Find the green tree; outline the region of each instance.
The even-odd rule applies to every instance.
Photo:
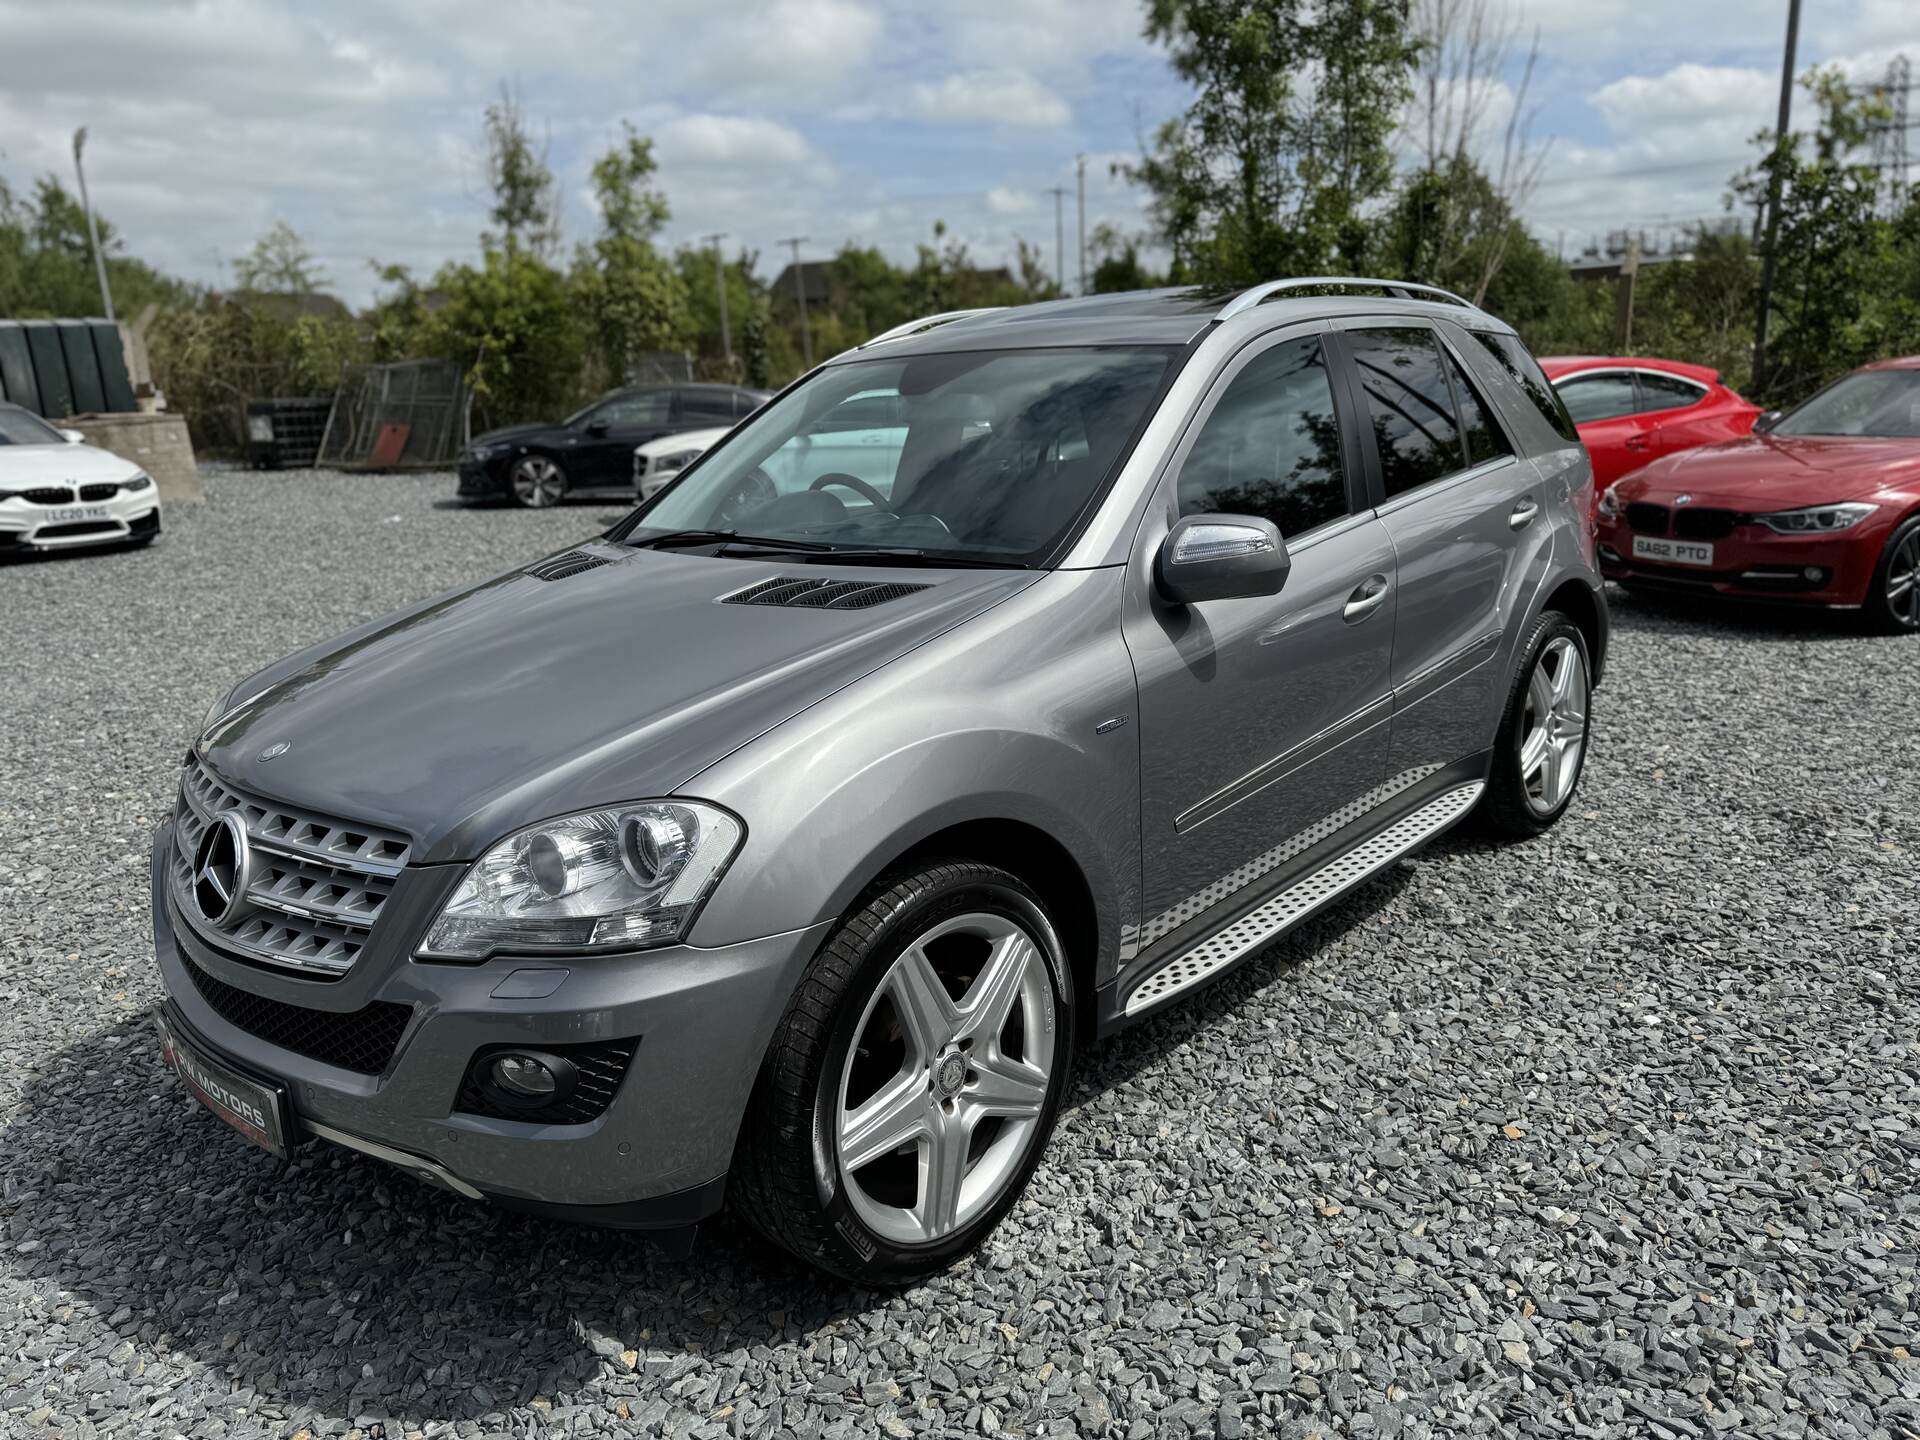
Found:
[[[1185,114],[1162,125],[1149,152],[1124,172],[1151,192],[1156,223],[1173,256],[1174,278],[1232,284],[1352,263],[1369,239],[1362,211],[1392,183],[1392,162],[1388,142],[1417,51],[1399,0],[1148,0],[1146,34],[1168,47],[1174,70],[1198,92]]]
[[[514,254],[525,248],[541,259],[551,257],[560,245],[558,188],[548,164],[545,144],[536,147],[519,95],[503,81],[497,99],[485,109],[483,122],[487,154],[488,185],[493,197],[489,215],[503,249]]]
[[[95,315],[102,309],[84,213],[78,201],[50,174],[35,181],[30,197],[23,199],[0,178],[0,317],[29,318]],[[196,289],[127,254],[123,236],[109,220],[96,212],[105,262],[119,313],[136,318],[150,306],[169,308],[193,303]]]
[[[671,215],[666,198],[649,184],[656,169],[650,141],[626,125],[621,140],[592,166],[592,183],[601,218],[601,232],[591,245],[580,248],[571,278],[575,302],[593,337],[596,361],[611,384],[627,380],[646,351],[679,350],[692,339],[693,327],[687,285],[676,266],[659,254],[651,241]]]
[[[327,282],[327,277],[296,230],[284,220],[277,220],[268,231],[257,240],[248,255],[234,263],[235,281],[241,290],[285,294],[299,294],[320,290]]]
[[[1150,271],[1142,262],[1140,256],[1141,241],[1135,237],[1126,235],[1110,223],[1103,222],[1095,227],[1088,239],[1088,250],[1094,261],[1088,280],[1094,293],[1110,293],[1157,287],[1166,279]]]
[[[585,348],[577,303],[565,276],[533,254],[488,241],[480,265],[448,264],[435,275],[433,285],[440,301],[420,329],[422,352],[465,365],[475,399],[476,429],[556,417],[573,408],[582,395]]]

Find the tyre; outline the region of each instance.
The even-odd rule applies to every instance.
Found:
[[[566,493],[567,479],[560,465],[550,457],[529,454],[516,459],[509,472],[509,492],[516,503],[526,508],[548,508],[558,503]]]
[[[1591,667],[1584,635],[1566,615],[1550,610],[1539,618],[1529,635],[1496,738],[1490,776],[1478,813],[1482,829],[1502,838],[1523,839],[1540,834],[1556,823],[1570,804],[1583,769],[1590,727]]]
[[[1920,633],[1920,515],[1914,515],[1897,527],[1886,543],[1876,567],[1862,615],[1874,629],[1887,633]]]
[[[1070,1077],[1073,1042],[1071,976],[1053,926],[1037,897],[1015,877],[985,864],[953,860],[890,877],[869,893],[810,963],[769,1046],[741,1134],[731,1190],[737,1211],[765,1236],[809,1263],[860,1284],[894,1287],[939,1272],[977,1244],[1019,1198],[1044,1150]]]

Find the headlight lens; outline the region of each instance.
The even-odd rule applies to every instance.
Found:
[[[650,468],[656,473],[678,471],[688,465],[703,453],[700,448],[682,450],[658,457]]]
[[[1597,513],[1601,516],[1611,518],[1616,517],[1622,512],[1622,505],[1614,487],[1609,487],[1600,496],[1597,507]]]
[[[738,847],[745,827],[728,812],[701,802],[661,800],[579,813],[525,828],[495,845],[472,866],[429,930],[418,952],[424,957],[479,960],[498,950],[641,949],[678,940]]]
[[[1871,515],[1878,507],[1866,502],[1847,502],[1758,515],[1754,519],[1781,534],[1827,533],[1847,529]]]
[[[152,478],[143,472],[139,472],[122,483],[122,488],[131,492],[143,491],[153,486]]]

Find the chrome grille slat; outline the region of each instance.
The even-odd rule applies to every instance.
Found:
[[[409,852],[404,837],[242,793],[219,780],[196,757],[183,771],[170,876],[174,905],[182,920],[203,938],[266,964],[333,978],[345,973],[365,948]],[[213,926],[200,915],[190,893],[192,858],[206,826],[229,809],[243,817],[254,860],[247,891],[247,909],[223,926]]]

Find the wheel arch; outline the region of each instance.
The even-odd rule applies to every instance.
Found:
[[[1592,672],[1591,685],[1597,688],[1603,678],[1610,632],[1610,621],[1604,598],[1588,580],[1575,576],[1563,580],[1545,596],[1534,618],[1548,611],[1558,611],[1566,615],[1580,630],[1587,647]]]

